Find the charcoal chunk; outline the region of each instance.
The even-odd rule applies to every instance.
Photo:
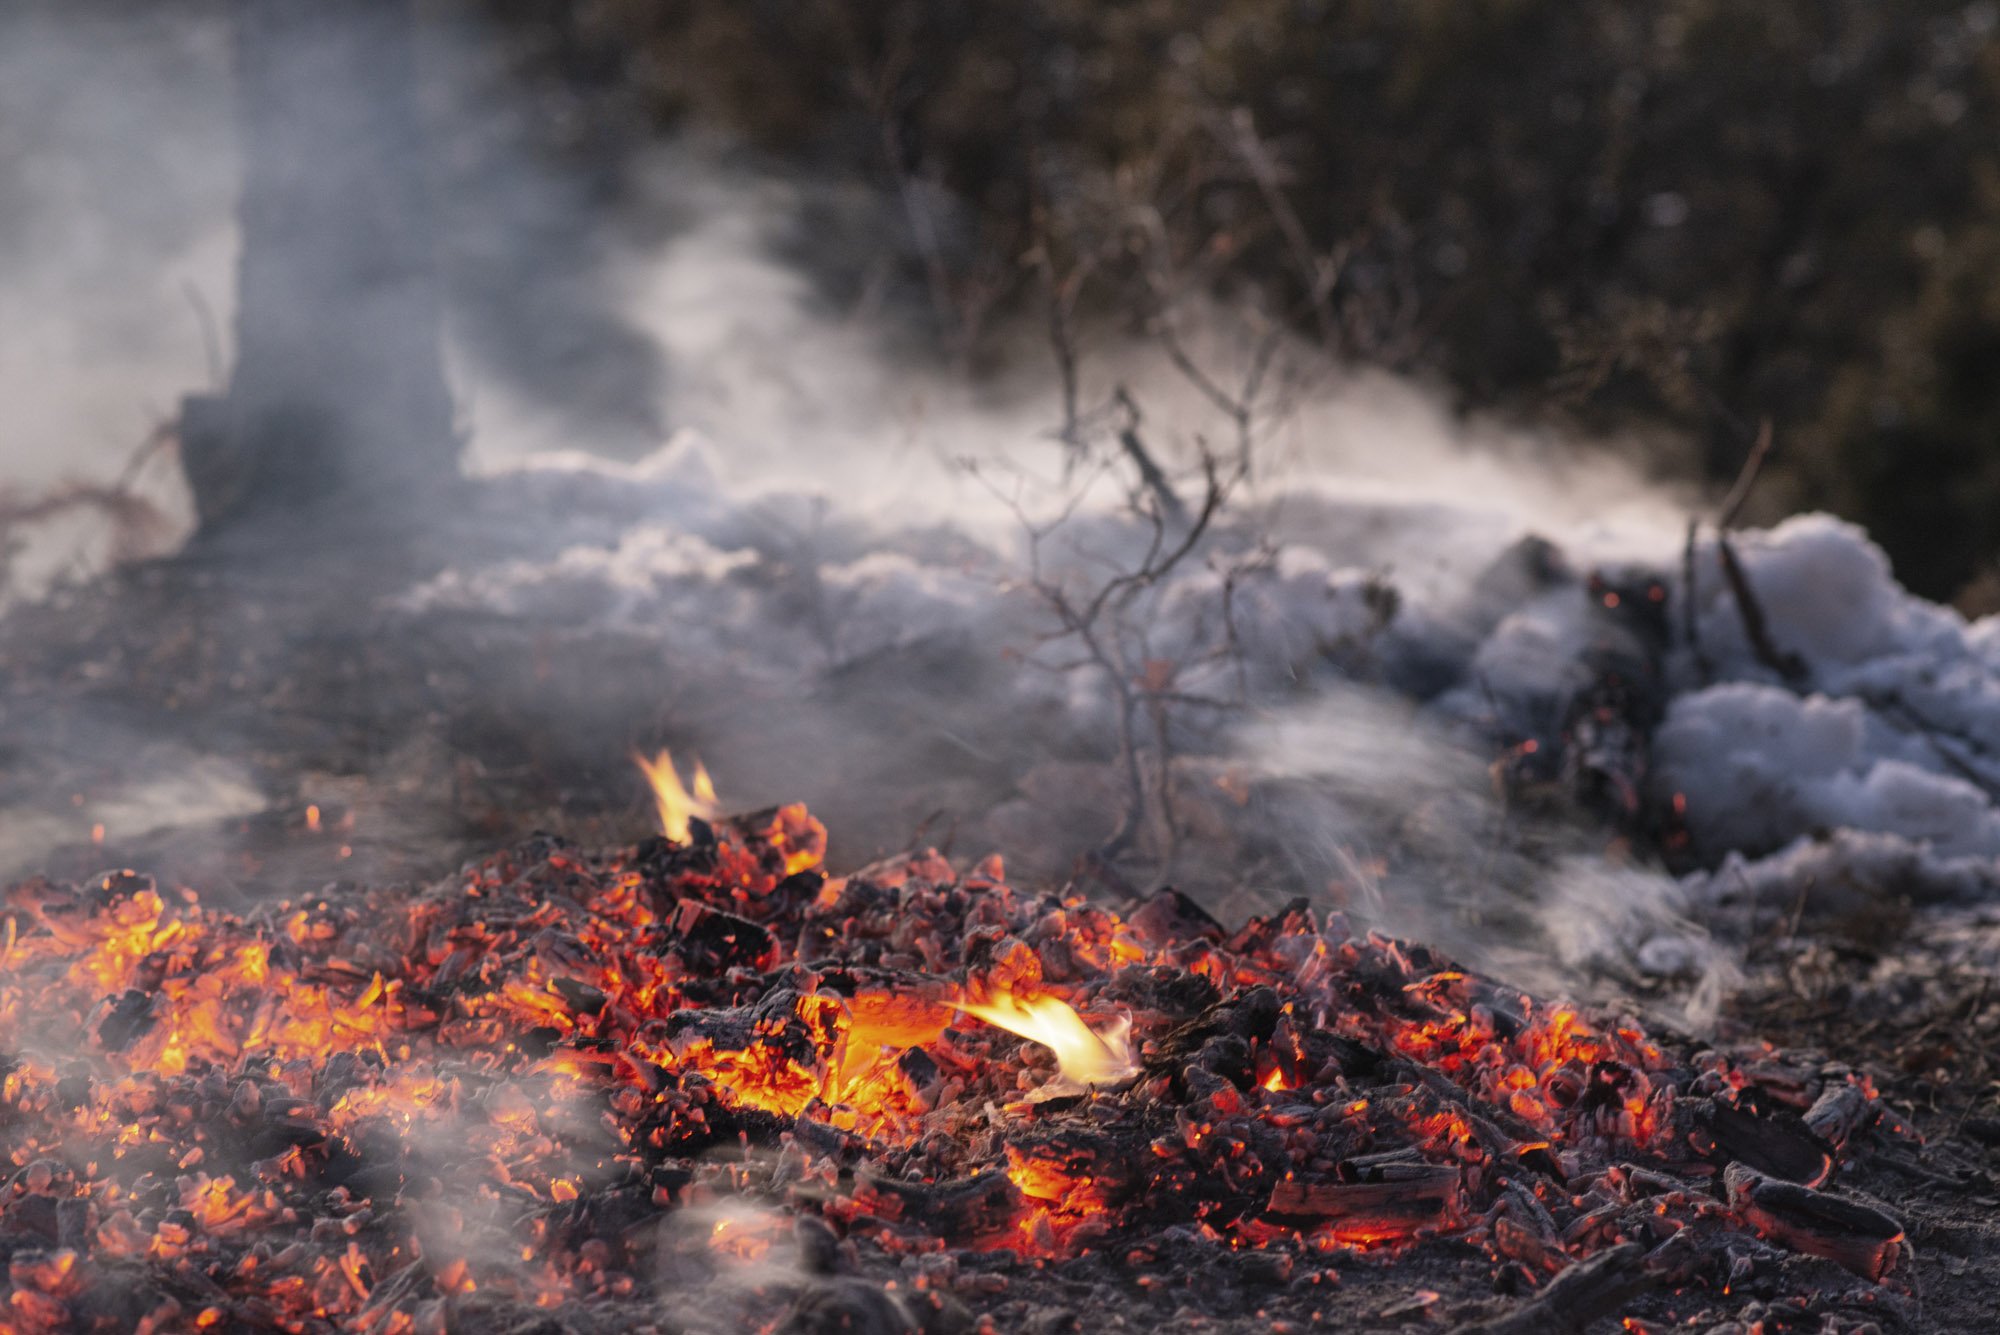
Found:
[[[1140,939],[1150,945],[1160,947],[1194,939],[1219,942],[1224,934],[1222,926],[1196,902],[1177,889],[1165,887],[1150,897],[1127,917],[1127,923]]]
[[[775,943],[769,932],[759,924],[690,899],[679,900],[672,921],[674,948],[692,968],[719,973],[735,967],[765,968],[775,957]]]
[[[1695,1125],[1713,1141],[1712,1157],[1720,1161],[1737,1161],[1769,1177],[1815,1186],[1823,1184],[1832,1170],[1832,1148],[1795,1114],[1780,1112],[1761,1116],[1728,1103],[1711,1100],[1694,1110]]]
[[[902,1301],[872,1283],[845,1277],[819,1281],[800,1295],[778,1328],[780,1335],[923,1335],[922,1328]]]

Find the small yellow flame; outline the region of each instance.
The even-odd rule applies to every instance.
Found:
[[[685,843],[689,837],[689,823],[691,817],[712,818],[719,814],[719,807],[711,777],[698,759],[692,771],[692,791],[684,787],[669,751],[663,747],[651,761],[642,755],[635,755],[635,761],[647,777],[655,795],[660,831],[666,838]]]
[[[1102,1034],[1092,1030],[1071,1007],[1056,997],[1045,995],[1024,999],[1011,993],[1001,993],[990,1003],[958,1002],[958,1009],[1051,1049],[1055,1053],[1062,1076],[1078,1085],[1112,1084],[1137,1071],[1127,1037],[1129,1022],[1123,1020]]]

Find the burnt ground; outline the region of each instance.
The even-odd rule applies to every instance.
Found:
[[[1864,945],[1845,924],[1829,925],[1826,940],[1793,940],[1764,959],[1760,985],[1733,1000],[1728,1026],[1781,1047],[1835,1052],[1869,1073],[1883,1096],[1901,1110],[1924,1141],[1921,1149],[1864,1157],[1853,1179],[1856,1186],[1891,1203],[1902,1217],[1917,1255],[1926,1330],[1970,1331],[2000,1328],[2000,1097],[2000,1019],[1992,1004],[2000,998],[1991,969],[1967,961],[1990,931],[1978,914],[1911,919],[1886,932],[1877,924]]]
[[[226,908],[333,882],[420,882],[541,827],[596,845],[643,834],[649,807],[625,764],[633,746],[697,730],[688,701],[641,639],[554,637],[499,623],[387,623],[369,609],[372,595],[407,582],[410,561],[372,578],[300,579],[300,570],[185,559],[137,569],[10,614],[0,632],[0,855],[10,873],[79,878],[122,864],[200,889],[204,903]],[[1869,921],[1817,922],[1808,911],[1751,953],[1748,985],[1725,1005],[1717,1035],[1732,1042],[1760,1040],[1798,1061],[1820,1054],[1864,1072],[1920,1139],[1877,1135],[1858,1146],[1838,1185],[1884,1204],[1907,1228],[1921,1315],[1882,1313],[1882,1328],[1971,1332],[2000,1328],[2000,986],[1993,986],[2000,929],[1976,915],[1943,915],[1886,902]],[[1167,1241],[1150,1257],[1027,1262],[988,1252],[930,1264],[921,1286],[909,1263],[853,1245],[831,1264],[878,1296],[892,1279],[899,1293],[948,1291],[947,1326],[987,1317],[996,1330],[1450,1328],[1518,1311],[1524,1296],[1494,1291],[1492,1258],[1465,1243],[1434,1241],[1386,1254],[1344,1256],[1321,1272],[1278,1275],[1256,1254],[1219,1259],[1207,1244]],[[1746,1329],[1763,1314],[1757,1283],[1725,1295],[1640,1292],[1619,1314],[1699,1329]],[[1765,1292],[1847,1288],[1850,1279],[1830,1263],[1801,1258]],[[875,1303],[834,1274],[804,1301],[831,1313]],[[777,1318],[792,1307],[794,1281],[748,1301]],[[93,813],[126,813],[95,837]]]
[[[1858,1016],[1850,1006],[1765,990],[1739,997],[1722,1030],[1767,1044],[1808,1065],[1814,1051],[1837,1055],[1870,1073],[1888,1102],[1907,1118],[1915,1139],[1874,1137],[1835,1179],[1842,1192],[1879,1203],[1903,1223],[1914,1251],[1917,1309],[1879,1317],[1881,1330],[1983,1333],[2000,1328],[2000,1122],[1995,1084],[1974,1073],[2000,1052],[2000,1042],[1944,1015]],[[1189,1246],[1180,1265],[1169,1251],[1160,1265],[1122,1266],[1111,1258],[1013,1267],[983,1256],[957,1288],[970,1311],[991,1317],[998,1329],[1031,1331],[1183,1329],[1222,1332],[1329,1329],[1457,1330],[1520,1314],[1528,1300],[1496,1283],[1489,1253],[1464,1241],[1430,1241],[1400,1252],[1339,1258],[1333,1278],[1297,1274],[1282,1282],[1261,1271],[1257,1257],[1234,1257],[1218,1265],[1211,1249]],[[1853,1289],[1854,1278],[1826,1261],[1799,1256],[1728,1295],[1647,1290],[1579,1330],[1674,1329],[1738,1332],[1787,1313],[1773,1296],[1818,1288],[1829,1294]],[[911,1278],[889,1258],[857,1256],[856,1272],[879,1281]],[[1562,1327],[1532,1318],[1522,1334]],[[1974,1001],[1984,989],[1975,984],[1960,1005]],[[1853,1330],[1851,1314],[1830,1327]],[[1628,1326],[1626,1316],[1658,1325]]]
[[[1875,1202],[1902,1221],[1914,1250],[1915,1308],[1878,1315],[1879,1329],[1983,1333],[2000,1328],[2000,1124],[1995,1085],[1979,1074],[2000,1045],[1963,1022],[1962,1009],[1984,991],[1976,984],[1955,1013],[1858,1016],[1849,1005],[1766,989],[1737,998],[1722,1031],[1768,1043],[1791,1060],[1809,1065],[1815,1052],[1838,1055],[1868,1072],[1916,1136],[1871,1137],[1835,1180],[1842,1193]],[[1489,1252],[1463,1240],[1435,1240],[1377,1255],[1345,1254],[1321,1269],[1274,1276],[1265,1257],[1225,1256],[1190,1240],[1137,1264],[1106,1255],[1063,1263],[966,1253],[948,1288],[968,1312],[1005,1331],[1174,1330],[1240,1332],[1330,1329],[1385,1330],[1468,1330],[1528,1313],[1529,1296],[1496,1279]],[[1578,1330],[1684,1329],[1745,1333],[1768,1319],[1772,1329],[1818,1329],[1819,1318],[1793,1316],[1782,1295],[1818,1290],[1829,1295],[1854,1289],[1854,1278],[1829,1262],[1797,1256],[1728,1293],[1644,1289]],[[912,1268],[863,1245],[850,1251],[850,1274],[909,1290],[915,1283]],[[1529,1315],[1520,1332],[1567,1329],[1546,1317]],[[1829,1321],[1829,1329],[1862,1329],[1851,1311]]]

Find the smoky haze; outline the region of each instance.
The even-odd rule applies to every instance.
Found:
[[[43,4],[36,0],[0,13],[0,275],[13,316],[0,333],[0,389],[7,397],[6,483],[29,494],[69,481],[118,479],[153,431],[174,419],[183,395],[222,387],[233,363],[240,171],[228,5]],[[446,4],[425,17],[418,54],[432,204],[439,222],[457,395],[468,408],[493,392],[512,395],[574,444],[630,457],[661,439],[666,358],[618,309],[610,264],[620,228],[641,218],[612,212],[618,174],[554,166],[534,101],[508,80],[508,52]],[[62,521],[29,535],[34,548],[13,572],[30,591],[104,561],[103,536]],[[173,468],[152,462],[137,488],[182,531],[190,521],[189,502]],[[681,214],[649,211],[642,224],[657,235]],[[362,103],[380,92],[357,86],[351,94]]]
[[[730,805],[804,800],[828,822],[842,868],[928,842],[970,857],[998,848],[1023,877],[1058,881],[1090,863],[1139,795],[1149,821],[1102,880],[1140,890],[1172,878],[1229,915],[1294,894],[1503,963],[1516,978],[1561,978],[1648,946],[1706,1011],[1730,965],[1685,919],[1686,895],[1666,876],[1601,857],[1610,835],[1594,819],[1511,808],[1496,787],[1495,758],[1530,741],[1554,746],[1605,645],[1644,664],[1660,647],[1602,613],[1591,572],[1671,570],[1691,498],[1650,482],[1623,452],[1451,411],[1435,387],[1336,365],[1244,304],[1178,299],[1173,350],[1116,318],[1078,320],[1071,392],[1097,416],[1095,452],[1060,442],[1065,388],[1039,318],[1002,331],[997,366],[973,378],[933,353],[897,301],[842,307],[814,275],[872,245],[891,268],[911,261],[888,206],[862,186],[771,168],[711,130],[622,151],[594,172],[557,153],[492,33],[439,13],[420,49],[456,397],[479,497],[433,518],[427,564],[373,585],[363,608],[297,596],[278,571],[208,589],[134,629],[127,669],[16,731],[15,746],[70,746],[75,774],[33,788],[17,777],[0,841],[11,869],[94,858],[83,837],[189,847],[220,826],[295,829],[306,807],[347,810],[335,871],[424,873],[538,825],[594,839],[640,834],[646,806],[628,753],[664,742],[705,757]],[[182,394],[217,384],[232,358],[236,173],[228,33],[220,6],[162,14],[36,6],[0,17],[3,279],[25,317],[0,327],[0,392],[11,405],[7,481],[20,493],[117,476]],[[1243,384],[1268,356],[1243,473],[1183,563],[1143,577],[1104,631],[1119,662],[1092,661],[1061,616],[1179,539],[1112,429],[1120,400],[1179,505],[1200,508],[1203,470],[1239,431],[1211,386]],[[226,665],[215,686],[161,704],[116,677],[191,625]],[[32,530],[17,593],[102,568],[114,544],[98,525],[67,519]],[[152,454],[132,485],[183,532],[189,505],[166,455]],[[1138,679],[1161,701],[1136,742],[1122,733],[1117,694]],[[286,892],[309,873],[268,852],[245,892]]]
[[[220,342],[233,260],[230,209],[236,192],[229,117],[218,77],[226,62],[226,35],[218,24],[190,25],[164,15],[119,14],[58,5],[22,5],[0,14],[0,275],[10,315],[0,327],[0,389],[8,405],[4,454],[8,487],[31,494],[70,479],[112,479],[156,425],[172,416],[180,394],[212,384],[226,371]],[[62,525],[59,533],[41,533],[14,574],[34,589],[69,567],[81,547],[86,564],[104,558],[98,536]],[[152,496],[184,522],[187,500],[162,469],[147,478]]]

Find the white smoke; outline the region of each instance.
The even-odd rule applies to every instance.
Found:
[[[635,197],[607,220],[549,163],[486,153],[471,198],[504,201],[556,236],[573,220],[577,256],[462,245],[453,363],[485,498],[462,522],[466,556],[401,593],[388,610],[413,635],[453,617],[504,623],[585,663],[608,635],[658,657],[670,687],[634,716],[702,743],[728,797],[747,805],[802,798],[823,811],[853,863],[922,831],[1055,878],[1106,836],[1131,792],[1117,772],[1113,683],[1051,621],[1050,587],[1086,592],[1133,565],[1155,536],[1126,502],[1131,476],[1117,459],[1080,470],[1055,438],[1060,401],[1047,351],[1024,333],[999,372],[977,382],[923,359],[869,314],[829,309],[811,280],[777,256],[812,185],[737,165],[725,144],[690,136],[637,169]],[[1164,672],[1193,704],[1149,725],[1171,751],[1182,844],[1154,864],[1243,904],[1298,888],[1469,950],[1528,940],[1559,962],[1703,979],[1696,1010],[1709,1010],[1730,966],[1686,921],[1702,889],[1601,861],[1604,831],[1510,809],[1489,768],[1506,746],[1551,736],[1616,641],[1584,579],[1595,568],[1645,567],[1673,586],[1689,496],[1646,477],[1626,448],[1453,413],[1433,389],[1285,349],[1257,418],[1254,468],[1197,554],[1142,590],[1121,625],[1139,672]],[[0,87],[88,113],[57,137],[11,145],[7,171],[52,185],[19,209],[1,273],[40,315],[0,329],[0,390],[11,403],[8,481],[33,488],[72,474],[110,478],[180,393],[213,382],[199,309],[228,330],[232,151],[221,77],[227,45],[212,25],[86,31],[32,15],[0,30]],[[1699,854],[1766,853],[1828,826],[1895,834],[1928,855],[2000,852],[2000,626],[1965,623],[1900,591],[1866,536],[1821,519],[1738,540],[1780,644],[1813,664],[1803,695],[1761,667],[1705,544],[1693,597],[1707,669],[1674,659],[1654,802],[1680,794]],[[1229,440],[1233,426],[1153,342],[1116,329],[1081,329],[1079,400],[1095,405],[1122,389],[1143,414],[1147,445],[1184,488],[1199,444]],[[523,290],[559,294],[546,318],[577,330],[582,363],[652,361],[582,393],[554,393],[548,364],[526,371],[540,310],[507,303],[498,256],[520,258]],[[1184,344],[1218,383],[1238,384],[1252,347],[1229,312],[1190,305]],[[114,177],[166,125],[161,190],[128,202]],[[501,694],[498,660],[467,669],[512,713],[565,729],[559,702],[539,713]],[[71,544],[42,573],[102,562]]]

